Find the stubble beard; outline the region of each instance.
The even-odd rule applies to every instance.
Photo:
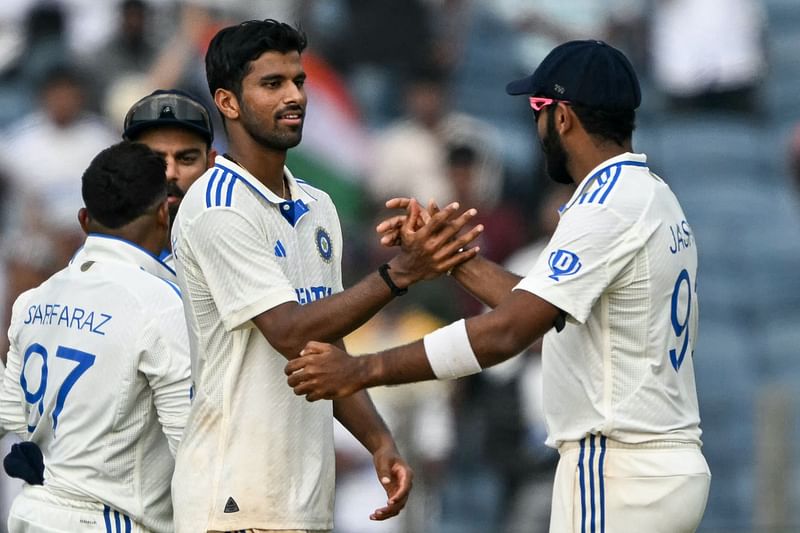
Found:
[[[267,130],[264,126],[262,122],[258,121],[246,106],[242,105],[242,125],[247,133],[262,147],[272,150],[280,150],[285,151],[298,145],[302,139],[302,130],[303,122],[297,128],[280,127],[276,123],[272,130]]]
[[[547,116],[547,129],[546,134],[541,143],[543,152],[545,156],[546,170],[550,178],[558,183],[567,184],[573,183],[574,181],[568,170],[568,155],[564,148],[559,135],[555,128],[554,116],[552,112]]]

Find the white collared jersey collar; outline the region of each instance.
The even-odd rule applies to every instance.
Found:
[[[281,198],[243,167],[222,155],[218,155],[215,160],[215,165],[206,185],[205,196],[207,208],[225,206],[229,208],[232,204],[237,181],[241,182],[265,200],[280,207],[281,213],[293,227],[308,211],[308,204],[317,201],[316,197],[308,192],[303,186],[306,182],[295,178],[289,169],[285,165],[283,171],[291,196],[291,201]]]
[[[559,214],[562,214],[574,205],[579,204],[592,203],[603,205],[616,185],[624,166],[647,167],[646,155],[626,152],[603,162],[590,171],[578,185],[570,200],[559,209]]]
[[[142,270],[160,278],[176,284],[176,274],[173,268],[151,253],[133,242],[114,236],[98,233],[90,233],[84,244],[73,257],[69,264],[79,264],[87,261],[108,262],[116,262],[136,265]]]

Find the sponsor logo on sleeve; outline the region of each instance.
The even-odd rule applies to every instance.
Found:
[[[558,249],[550,254],[549,259],[549,266],[552,272],[548,277],[559,282],[561,277],[573,275],[577,273],[582,266],[580,259],[575,253],[564,249]]]

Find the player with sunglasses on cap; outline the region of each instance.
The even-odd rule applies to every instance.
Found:
[[[178,90],[157,90],[134,104],[127,113],[124,122],[123,139],[143,143],[165,159],[167,166],[168,198],[171,218],[174,219],[182,199],[189,187],[209,168],[213,166],[216,152],[212,147],[214,136],[213,128],[207,108],[188,93]]]
[[[641,532],[686,533],[695,531],[703,515],[710,485],[710,472],[701,450],[699,413],[692,358],[698,325],[697,284],[697,249],[689,223],[670,187],[648,168],[645,155],[632,152],[635,111],[641,100],[638,79],[624,54],[601,41],[572,41],[555,48],[529,77],[508,84],[507,93],[529,97],[550,176],[556,181],[578,185],[570,200],[560,210],[560,221],[553,236],[528,276],[521,278],[478,256],[452,272],[459,283],[492,308],[491,312],[447,325],[412,344],[356,358],[328,344],[311,342],[285,369],[294,392],[311,400],[344,397],[366,387],[466,376],[510,358],[543,335],[543,400],[548,433],[547,444],[559,450],[560,459],[555,477],[550,533]],[[379,226],[385,245],[403,242],[397,227],[406,220],[402,215]],[[415,202],[397,198],[386,205],[415,209]]]
[[[165,160],[169,212],[171,223],[174,219],[183,197],[188,189],[214,162],[216,151],[212,146],[214,135],[212,122],[206,107],[189,94],[179,90],[157,90],[133,104],[124,118],[122,137],[126,140],[144,144]],[[159,254],[159,259],[168,267],[169,281],[175,281],[173,257],[169,246]],[[73,257],[72,262],[81,258],[81,250]]]

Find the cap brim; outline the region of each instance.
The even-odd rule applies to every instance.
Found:
[[[530,76],[525,78],[513,81],[507,84],[506,89],[507,94],[514,95],[533,94],[534,90],[533,83]]]

